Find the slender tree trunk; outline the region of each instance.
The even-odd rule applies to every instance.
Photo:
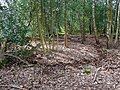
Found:
[[[74,33],[73,22],[74,22],[73,19],[73,15],[71,15],[71,19],[70,26],[70,33],[73,34]]]
[[[86,7],[85,9],[86,6],[86,0],[83,0],[83,19],[82,30],[82,34],[81,32],[82,36],[81,34],[82,38],[82,42],[83,44],[85,40],[86,42],[85,33],[86,29],[85,24],[86,10],[85,11]]]
[[[53,32],[53,28],[52,24],[53,22],[52,18],[53,14],[52,9],[52,0],[50,0],[50,34],[54,33]]]
[[[56,50],[58,50],[58,38],[59,26],[59,14],[58,16],[59,8],[59,0],[57,0],[56,5],[56,29],[57,41],[56,45],[57,44]]]
[[[43,51],[46,52],[45,49],[44,44],[45,46],[45,43],[42,30],[43,30],[42,22],[40,21],[43,19],[40,19],[39,12],[39,3],[38,5],[35,1],[35,4],[34,4],[36,8],[36,12],[37,24],[39,33],[39,37],[41,41],[42,45]],[[41,26],[42,26],[42,27],[41,28]]]
[[[0,63],[3,59],[4,61],[4,45],[1,37],[0,40]],[[0,30],[2,33],[2,29],[1,25],[2,21],[2,16],[0,11]],[[1,7],[2,9],[2,6]]]
[[[113,37],[112,36],[112,0],[108,0],[108,17],[107,30],[107,48],[110,48],[108,49],[112,48],[113,45],[112,44]]]
[[[53,0],[50,0],[50,28],[51,34],[51,38],[50,38],[52,42],[52,50],[54,50],[54,36],[53,23],[53,7],[52,9],[53,4],[52,6]]]
[[[116,10],[115,16],[114,29],[115,32],[117,28],[117,18],[118,14],[119,4],[120,1],[118,0],[116,0],[116,6],[115,10],[116,8],[115,12]]]
[[[41,19],[42,17],[41,22],[43,26],[44,32],[43,30],[44,36],[44,40],[47,52],[48,51],[49,51],[47,43],[45,37],[47,32],[46,28],[47,29],[46,23],[46,19],[45,14],[46,16],[45,9],[45,4],[44,0],[41,0]]]
[[[118,40],[118,34],[120,31],[119,30],[119,26],[120,22],[119,24],[120,12],[120,2],[119,2],[118,7],[118,9],[117,13],[118,11],[117,15],[118,13],[117,18],[117,26],[116,33],[115,42],[114,43],[116,44]]]
[[[91,36],[92,32],[92,26],[91,23],[92,25],[91,21],[93,20],[89,19],[89,32]]]
[[[78,17],[79,27],[80,32],[82,27],[80,16],[79,11],[78,13]]]
[[[54,39],[53,26],[53,13],[52,9],[53,11],[52,6],[52,0],[50,0],[50,29],[49,36],[50,34],[49,39],[49,49],[55,50],[54,49]],[[52,43],[52,47],[51,45]]]
[[[106,35],[107,27],[106,22],[107,24],[107,7],[106,9],[107,4],[107,0],[105,1],[103,0],[104,8],[104,18],[103,22],[104,20],[103,24],[104,28],[103,29],[103,33],[105,37]]]
[[[64,28],[65,32],[64,39],[64,46],[67,47],[68,46],[67,35],[67,24],[66,17],[67,19],[66,14],[67,14],[66,11],[66,0],[64,0]]]
[[[93,23],[94,35],[96,43],[97,44],[99,44],[99,41],[97,37],[97,31],[96,27],[95,14],[95,0],[92,0],[92,15]]]

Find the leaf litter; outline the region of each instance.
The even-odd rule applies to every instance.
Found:
[[[108,50],[103,47],[94,44],[93,40],[87,40],[90,41],[84,44],[80,44],[79,42],[70,42],[70,44],[68,48],[63,48],[63,44],[59,45],[60,50],[51,52],[45,56],[38,54],[37,53],[36,57],[32,58],[33,62],[35,59],[38,63],[33,66],[26,67],[18,66],[14,65],[10,67],[0,69],[0,90],[120,90],[120,50],[116,49]],[[85,71],[89,70],[89,73],[86,73]],[[104,42],[103,45],[101,46],[104,46]]]

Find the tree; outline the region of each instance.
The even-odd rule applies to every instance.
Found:
[[[54,37],[53,30],[53,12],[52,8],[53,10],[52,5],[52,1],[54,0],[50,0],[50,26],[49,24],[50,28],[50,36],[51,34],[50,38],[50,40],[52,36],[52,40]],[[54,49],[54,41],[53,39],[52,42],[53,46],[52,49]],[[51,50],[51,46],[49,47]]]
[[[115,15],[116,10],[115,5],[117,0],[111,0],[111,3],[113,6],[113,9],[111,5],[111,9],[110,6],[109,2],[107,6],[106,2],[107,0],[57,0],[12,0],[12,3],[9,3],[9,0],[4,0],[8,2],[7,3],[8,8],[2,7],[0,7],[0,9],[3,9],[1,15],[1,32],[3,33],[2,40],[4,41],[11,40],[11,43],[15,43],[17,45],[25,45],[29,42],[25,42],[25,38],[29,32],[32,32],[32,38],[39,38],[40,40],[40,47],[44,48],[45,51],[49,42],[49,47],[47,50],[49,51],[48,49],[54,49],[54,46],[56,42],[54,38],[56,38],[55,33],[57,36],[57,41],[58,39],[58,34],[63,31],[63,33],[61,34],[64,39],[64,44],[67,48],[68,44],[67,38],[68,34],[74,34],[76,35],[81,34],[82,42],[83,44],[85,40],[88,32],[89,33],[94,34],[95,40],[97,44],[99,42],[98,38],[98,34],[102,34],[100,33],[103,32],[103,28],[105,34],[107,30],[108,43],[112,42],[112,33],[113,35],[112,26],[112,21],[114,24],[114,21],[118,23],[113,25],[116,26],[114,27],[119,26],[119,22],[117,18],[117,21],[115,17],[119,18],[117,13],[116,17]],[[117,38],[119,33],[119,29],[115,29],[116,33],[116,38]],[[118,40],[117,39],[113,42],[118,42]],[[107,13],[106,13],[107,9],[109,9]],[[109,23],[107,23],[107,18],[108,20]]]
[[[57,43],[56,51],[58,48],[58,38],[59,26],[59,0],[57,0],[56,5],[56,29],[57,41],[56,45]]]
[[[97,37],[96,22],[95,19],[95,0],[92,0],[92,15],[93,23],[94,35],[96,43],[97,44],[99,44],[99,41]]]
[[[120,31],[119,30],[119,26],[120,22],[119,24],[120,20],[119,22],[120,14],[120,2],[118,2],[118,6],[117,15],[117,24],[116,35],[114,44],[116,45],[116,44],[118,40],[118,34]]]
[[[66,0],[64,0],[64,29],[65,33],[64,38],[64,46],[67,47],[68,46],[67,37],[67,20],[66,22],[67,17],[67,13],[66,8],[67,10],[66,6],[66,2],[67,4]]]
[[[86,13],[86,9],[85,11],[86,7],[86,0],[83,0],[83,19],[82,26],[82,30],[81,35],[82,33],[81,37],[82,35],[82,42],[83,44],[86,39],[85,38],[85,30],[86,32],[85,24],[86,22],[85,21]]]
[[[113,45],[112,44],[113,37],[112,34],[112,0],[108,0],[108,17],[107,30],[107,48],[112,48]]]

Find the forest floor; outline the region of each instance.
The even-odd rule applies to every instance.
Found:
[[[85,43],[83,44],[80,43],[80,39],[77,37],[71,37],[70,39],[69,46],[66,48],[62,46],[64,46],[62,40],[61,42],[59,46],[58,45],[59,48],[57,52],[55,51],[52,52],[42,56],[39,52],[35,57],[31,57],[32,62],[33,61],[37,61],[37,64],[34,64],[34,66],[19,66],[13,65],[13,66],[0,69],[0,90],[120,90],[120,46],[116,49],[109,49],[111,50],[106,49],[106,41],[105,37],[99,37],[100,42],[101,44],[100,45],[96,45],[94,41],[94,38],[92,37],[87,38]]]

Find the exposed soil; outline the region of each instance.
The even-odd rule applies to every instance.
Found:
[[[99,37],[101,45],[96,45],[94,40],[95,39],[91,37],[87,38],[86,42],[83,44],[80,43],[80,39],[77,37],[72,37],[68,40],[70,40],[69,45],[66,49],[63,45],[63,44],[62,40],[61,40],[58,51],[54,51],[45,55],[42,56],[39,52],[35,57],[31,57],[31,61],[36,61],[37,64],[34,64],[34,66],[21,66],[13,65],[10,67],[8,67],[0,69],[0,90],[120,90],[120,51],[119,47],[116,49],[107,50],[106,47],[106,41],[105,37]]]

